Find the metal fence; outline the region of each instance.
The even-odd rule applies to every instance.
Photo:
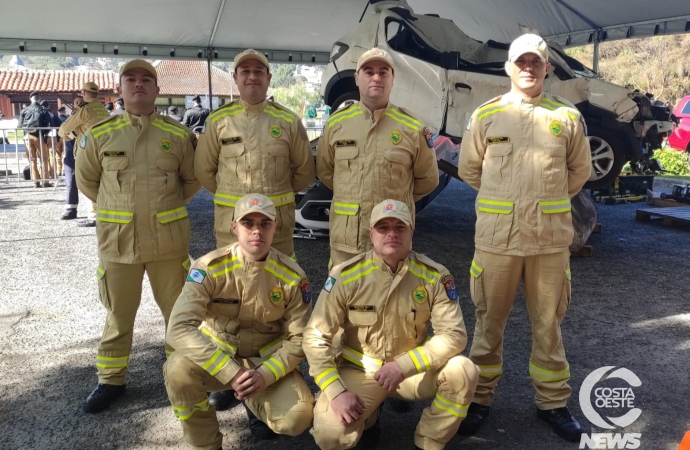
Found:
[[[63,166],[62,161],[64,154],[64,141],[56,136],[58,128],[54,127],[33,127],[30,132],[24,128],[0,128],[0,176],[7,184],[11,181],[21,181],[39,183],[43,184],[52,181],[57,182],[60,178],[58,171]],[[28,180],[24,177],[24,172],[27,166],[31,175]],[[34,139],[30,137],[35,134]],[[32,161],[35,160],[35,167]]]

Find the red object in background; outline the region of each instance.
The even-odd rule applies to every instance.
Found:
[[[673,148],[677,150],[690,152],[690,96],[684,96],[674,110],[673,115],[678,119],[678,123],[671,134],[668,138],[668,144]]]

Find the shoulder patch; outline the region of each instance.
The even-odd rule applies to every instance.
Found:
[[[188,282],[193,282],[198,284],[202,284],[207,275],[205,271],[200,269],[191,269],[186,280]]]
[[[300,284],[300,288],[302,295],[302,299],[304,303],[310,303],[311,301],[311,296],[310,285],[308,279],[305,278],[301,280]]]
[[[447,295],[450,300],[455,301],[459,298],[459,294],[455,285],[453,275],[447,275],[441,278],[441,282],[443,285]]]
[[[329,276],[324,285],[323,290],[324,290],[329,293],[330,293],[332,289],[336,282],[336,280],[334,277],[330,276]]]

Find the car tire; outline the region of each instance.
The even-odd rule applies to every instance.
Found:
[[[599,127],[589,127],[588,134],[592,158],[592,173],[589,180],[584,184],[584,189],[600,189],[609,185],[620,175],[621,170],[627,161],[626,154],[624,150],[624,140],[618,137],[616,133]]]
[[[360,100],[359,91],[348,91],[338,96],[335,100],[331,106],[334,113],[338,109],[347,101],[353,100],[358,101]]]

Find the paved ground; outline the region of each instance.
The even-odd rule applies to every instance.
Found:
[[[99,448],[146,449],[187,448],[165,394],[161,371],[164,361],[163,324],[147,286],[137,321],[127,396],[99,415],[85,415],[81,410],[81,402],[95,385],[95,348],[102,331],[105,313],[98,300],[94,272],[97,264],[95,230],[78,228],[74,222],[59,221],[65,188],[40,190],[14,184],[0,184],[0,346],[0,449],[74,449]],[[625,431],[642,433],[640,449],[674,450],[690,426],[690,379],[690,272],[688,268],[690,230],[670,229],[658,224],[635,223],[634,212],[641,204],[598,207],[604,232],[591,238],[595,257],[572,259],[574,298],[562,328],[572,372],[573,397],[569,406],[588,431],[593,428],[580,411],[577,395],[583,380],[592,370],[606,365],[627,367],[639,376],[643,384],[634,391],[642,416]],[[531,345],[530,328],[523,298],[518,296],[507,327],[505,371],[488,425],[474,438],[454,438],[448,447],[474,449],[566,449],[579,447],[560,440],[535,416],[527,364]],[[466,325],[471,336],[474,326],[474,314],[467,283],[473,248],[473,192],[464,184],[454,181],[420,217],[414,247],[446,265],[457,278]],[[257,444],[248,435],[243,407],[237,407],[219,414],[227,449],[261,449],[294,447],[316,449],[310,435]],[[382,420],[381,449],[412,448],[412,434],[423,404],[406,414],[387,413]],[[211,197],[205,192],[196,197],[189,207],[193,223],[192,254],[196,258],[213,248]],[[297,257],[316,287],[326,279],[327,242],[297,241]],[[80,216],[87,214],[88,202],[80,204]]]

